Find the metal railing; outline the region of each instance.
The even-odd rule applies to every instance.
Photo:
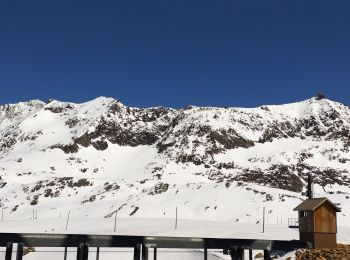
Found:
[[[100,251],[100,247],[114,247],[133,248],[133,260],[148,260],[149,250],[153,248],[153,260],[157,259],[157,248],[178,249],[203,249],[203,259],[207,260],[207,253],[208,249],[216,249],[223,250],[223,253],[231,255],[231,258],[239,260],[244,259],[244,254],[245,250],[249,250],[249,258],[252,259],[252,250],[264,250],[264,259],[270,259],[271,250],[279,250],[290,251],[302,248],[311,248],[311,244],[307,242],[295,240],[288,241],[278,240],[233,239],[225,238],[209,238],[187,237],[170,237],[148,236],[131,236],[109,235],[66,234],[36,234],[0,233],[0,247],[6,247],[5,260],[12,260],[13,244],[17,244],[17,249],[16,260],[22,260],[24,247],[60,247],[64,248],[63,260],[67,260],[67,247],[77,247],[76,256],[76,260],[88,260],[89,256],[89,250],[92,246],[96,248],[96,260],[99,260]]]
[[[299,226],[299,219],[297,218],[288,218],[288,227],[291,228],[298,228]]]

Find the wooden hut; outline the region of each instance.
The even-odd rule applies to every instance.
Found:
[[[298,211],[299,217],[299,224],[300,240],[312,242],[314,248],[335,248],[336,246],[337,221],[336,217],[336,213],[341,211],[340,208],[335,205],[329,200],[326,198],[312,198],[304,201],[293,210]]]

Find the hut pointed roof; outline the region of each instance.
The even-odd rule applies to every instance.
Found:
[[[327,202],[334,208],[336,212],[341,212],[341,209],[334,204],[327,198],[311,198],[313,199],[308,199],[304,201],[295,208],[292,210],[297,211],[314,211],[324,203]]]

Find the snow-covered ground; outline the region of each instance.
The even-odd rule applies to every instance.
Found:
[[[189,237],[237,238],[258,239],[285,240],[289,240],[298,239],[298,230],[288,228],[287,224],[269,224],[265,226],[265,232],[262,233],[262,224],[246,224],[229,222],[203,221],[197,220],[179,219],[176,231],[174,219],[149,219],[127,218],[117,218],[116,232],[114,232],[114,218],[108,219],[86,218],[82,219],[72,218],[69,221],[68,228],[66,231],[66,219],[42,219],[38,218],[37,220],[7,220],[0,223],[0,232],[7,232],[36,233],[65,233],[127,235],[166,236]],[[159,249],[159,259],[179,259],[188,260],[203,259],[203,254],[198,250],[163,250]],[[132,252],[128,249],[102,248],[101,259],[107,259],[113,254],[124,259],[132,259]],[[49,249],[36,249],[40,252],[35,253],[31,253],[24,259],[43,259],[53,253],[54,257],[53,260],[62,256],[62,248]],[[339,243],[350,243],[350,227],[339,226],[337,238]],[[210,259],[226,259],[219,251],[209,251]],[[74,248],[70,248],[70,254],[72,260],[75,257]],[[55,253],[42,252],[43,251],[60,251]],[[94,247],[90,256],[93,258]],[[254,251],[255,255],[259,251]],[[288,256],[281,258],[279,259],[284,259]]]

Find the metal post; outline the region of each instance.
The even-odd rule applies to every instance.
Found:
[[[18,243],[17,248],[16,260],[22,260],[23,256],[23,251],[24,243]]]
[[[237,260],[244,260],[244,249],[240,247],[237,249]]]
[[[96,250],[96,260],[99,260],[100,247],[97,247]]]
[[[237,252],[236,248],[232,248],[230,251],[231,259],[233,260],[237,260]]]
[[[176,210],[175,223],[175,231],[177,228],[177,222],[179,221],[177,219],[178,215],[177,208],[176,206]]]
[[[83,244],[83,243],[79,245],[77,249],[77,260],[88,260],[89,246],[88,244]]]
[[[240,247],[233,247],[235,248],[231,248],[230,251],[231,259],[234,260],[244,260],[244,249]]]
[[[308,175],[308,180],[307,191],[307,195],[309,199],[312,199],[313,197],[313,189],[312,176],[310,172]]]
[[[252,249],[249,249],[249,260],[253,260],[253,254]]]
[[[67,218],[66,227],[65,229],[67,230],[69,221],[70,214],[70,210],[69,210]]]
[[[83,260],[88,260],[89,250],[89,244],[84,244],[83,249]]]
[[[116,227],[117,215],[117,211],[115,211],[115,215],[114,224],[114,232],[116,232]]]
[[[142,260],[148,260],[148,247],[143,244],[142,247]]]
[[[157,260],[157,249],[155,246],[154,249],[153,260]]]
[[[207,260],[207,248],[204,248],[204,260]]]
[[[270,250],[266,249],[264,251],[264,260],[270,260],[271,259],[270,254]]]
[[[8,242],[10,243],[7,243],[6,249],[5,260],[11,260],[12,258],[13,247],[13,243],[12,242]]]
[[[134,258],[132,259],[136,260],[140,260],[140,246],[138,243],[134,248]]]
[[[67,260],[67,247],[65,247],[64,252],[64,260]]]
[[[263,207],[263,232],[261,233],[264,233],[265,227],[265,207]]]
[[[77,253],[76,258],[77,260],[81,260],[82,259],[81,256],[82,252],[80,251],[82,251],[81,247],[82,249],[82,244],[80,244],[77,248]]]

